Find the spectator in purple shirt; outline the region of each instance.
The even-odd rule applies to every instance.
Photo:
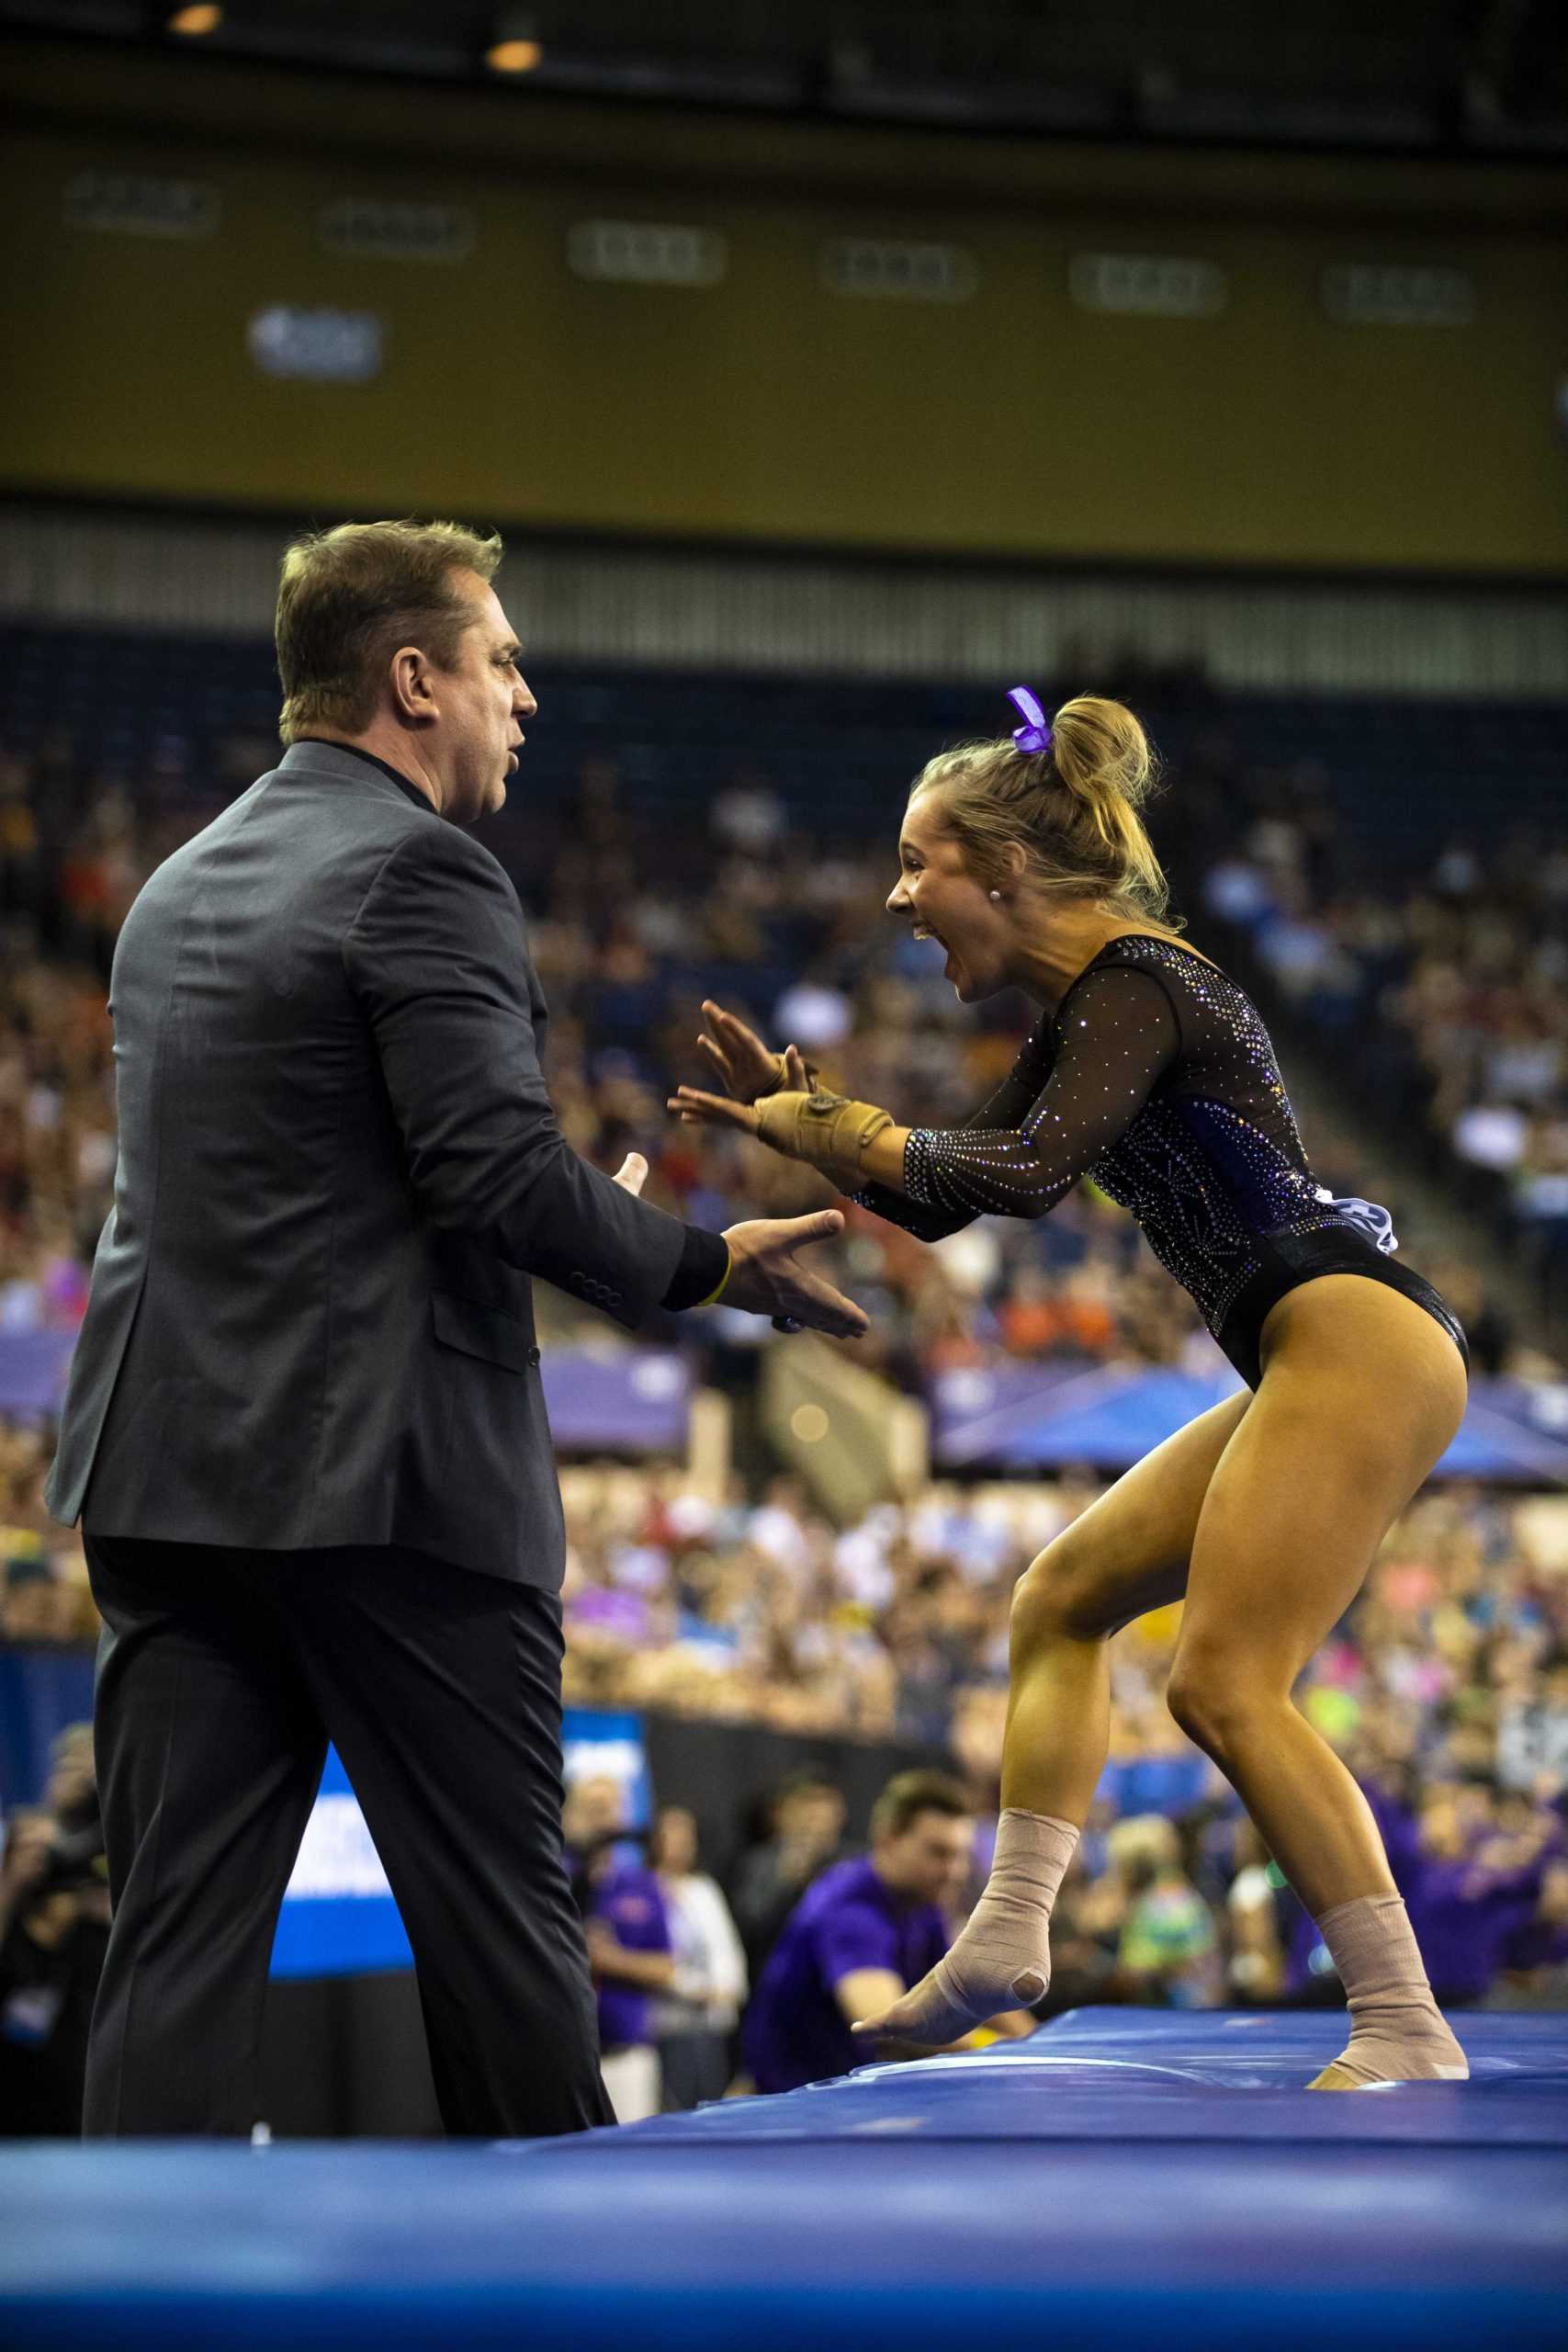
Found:
[[[965,1888],[975,1833],[968,1798],[960,1783],[940,1773],[910,1770],[890,1781],[873,1811],[871,1854],[833,1865],[810,1886],[785,1924],[748,2009],[743,2033],[746,2065],[759,2092],[779,2092],[844,2071],[874,2053],[849,2031],[855,2019],[879,2014],[943,1956],[952,1939],[946,1909]],[[1009,2019],[1010,2030],[1030,2030],[1032,2019]]]
[[[641,1861],[627,1838],[621,1783],[607,1776],[588,1776],[570,1788],[562,1818],[597,1994],[602,2075],[618,2122],[630,2122],[659,2112],[661,2101],[659,2061],[652,2023],[652,1996],[670,1988],[675,1976],[671,1931],[658,1876]]]
[[[1451,2006],[1479,2002],[1501,1973],[1511,1944],[1536,1917],[1549,1850],[1551,1817],[1543,1812],[1523,1834],[1497,1833],[1467,1838],[1455,1792],[1440,1785],[1429,1792],[1419,1819],[1424,1864],[1409,1900],[1432,1982]]]

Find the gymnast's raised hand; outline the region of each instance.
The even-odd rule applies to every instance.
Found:
[[[696,1042],[714,1068],[728,1096],[744,1105],[755,1102],[760,1097],[780,1090],[789,1074],[789,1057],[793,1054],[801,1078],[805,1080],[805,1068],[793,1046],[784,1054],[774,1053],[747,1023],[712,1001],[704,1001],[703,1011],[708,1028],[700,1034]]]
[[[723,1097],[683,1084],[666,1105],[686,1124],[729,1127],[755,1137],[783,1155],[816,1166],[842,1190],[850,1193],[879,1179],[900,1182],[908,1130],[896,1126],[891,1114],[873,1104],[851,1100],[824,1089],[795,1044],[774,1053],[743,1021],[708,1001],[703,1006],[709,1027],[697,1040],[728,1091]]]

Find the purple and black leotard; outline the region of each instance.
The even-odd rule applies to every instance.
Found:
[[[959,1129],[913,1129],[905,1152],[906,1195],[874,1185],[855,1196],[863,1204],[928,1240],[941,1239],[985,1214],[1035,1217],[1046,1212],[1085,1174],[1133,1214],[1160,1261],[1193,1297],[1220,1346],[1249,1387],[1260,1382],[1259,1333],[1270,1307],[1290,1290],[1322,1274],[1359,1273],[1398,1289],[1438,1319],[1470,1363],[1462,1326],[1435,1286],[1391,1257],[1395,1244],[1387,1210],[1356,1198],[1335,1199],[1311,1174],[1269,1036],[1246,993],[1217,967],[1181,945],[1151,933],[1111,940],[1070,986],[1055,1013],[1043,1015],[1001,1088]]]

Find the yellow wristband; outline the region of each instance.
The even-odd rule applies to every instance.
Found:
[[[713,1292],[706,1298],[695,1303],[700,1307],[705,1307],[717,1302],[722,1296],[733,1271],[733,1256],[728,1244],[726,1240],[727,1263],[725,1273]]]

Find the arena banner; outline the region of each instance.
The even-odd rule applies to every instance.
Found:
[[[932,1418],[932,1462],[939,1470],[1026,1475],[1085,1464],[1108,1476],[1126,1470],[1203,1411],[1240,1390],[1240,1378],[1227,1367],[1199,1373],[1133,1363],[1091,1364],[1058,1359],[1036,1363],[1005,1360],[981,1367],[962,1367],[937,1375],[927,1392]],[[1464,1423],[1432,1474],[1435,1478],[1482,1479],[1553,1488],[1568,1486],[1568,1397],[1562,1384],[1538,1386],[1481,1379],[1472,1381]]]
[[[563,1347],[546,1351],[541,1365],[546,1401],[557,1448],[574,1452],[609,1450],[620,1453],[680,1453],[687,1443],[693,1381],[689,1362],[677,1351],[633,1347],[610,1356]],[[76,1335],[73,1329],[0,1333],[0,1414],[57,1418],[62,1410]]]
[[[270,1968],[275,1979],[334,1976],[412,1968],[412,1956],[399,1912],[356,1797],[335,1748],[330,1748],[320,1789],[281,1909]],[[642,1720],[634,1714],[568,1709],[563,1721],[563,1747],[568,1781],[598,1773],[615,1779],[626,1792],[627,1826],[646,1825],[651,1802]]]
[[[0,1826],[15,1808],[39,1803],[49,1777],[51,1750],[54,1741],[73,1725],[92,1720],[95,1654],[91,1647],[29,1645],[0,1645]]]

